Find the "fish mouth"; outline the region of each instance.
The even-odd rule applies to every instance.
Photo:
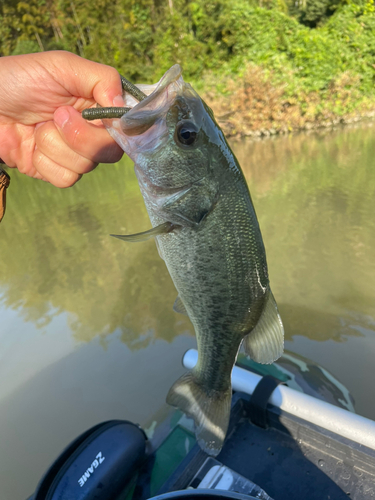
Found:
[[[125,115],[121,118],[121,128],[124,134],[130,137],[143,134],[153,126],[155,122],[165,117],[177,95],[184,83],[181,74],[182,72],[180,64],[175,64],[164,74],[156,86],[152,85],[152,92],[142,101],[137,104]],[[145,94],[149,90],[144,86]]]
[[[148,86],[153,88],[152,92],[143,100],[137,104],[125,115],[121,118],[121,129],[126,135],[131,136],[141,135],[154,125],[158,119],[165,117],[183,83],[181,75],[182,71],[180,66],[176,64],[165,73],[156,86]],[[143,91],[147,92],[147,86],[143,86]]]
[[[166,120],[167,113],[173,104],[177,96],[185,91],[186,85],[182,77],[182,70],[180,65],[176,64],[167,71],[156,85],[140,85],[139,88],[148,96],[139,102],[127,94],[124,95],[125,107],[131,107],[130,111],[119,119],[107,119],[102,121],[110,134],[128,155],[135,161],[138,154],[153,150],[164,144],[168,137],[168,130]]]

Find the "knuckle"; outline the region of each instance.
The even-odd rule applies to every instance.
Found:
[[[71,168],[76,172],[80,174],[84,174],[89,172],[96,168],[98,164],[97,162],[85,159],[81,157],[75,157],[75,161],[73,162],[72,163]]]
[[[97,157],[98,162],[107,163],[115,163],[119,161],[122,157],[123,155],[123,150],[116,144],[111,144],[103,153],[99,153]]]
[[[115,80],[116,78],[119,79],[120,79],[120,77],[119,73],[115,68],[111,67],[110,66],[109,76]]]
[[[53,185],[60,188],[65,188],[73,186],[77,182],[81,176],[77,173],[59,165],[52,161],[41,152],[37,148],[33,155],[33,164],[37,174],[49,181]]]
[[[55,139],[55,135],[51,129],[51,124],[47,124],[49,125],[41,126],[37,131],[35,140],[37,147],[44,151],[48,151],[52,149]]]
[[[77,181],[80,177],[80,175],[66,168],[56,165],[54,169],[49,173],[51,174],[49,178],[50,183],[51,183],[57,187],[62,188],[67,188],[73,186]]]
[[[38,149],[34,151],[33,156],[33,164],[36,170],[37,170],[44,165],[46,158],[44,154]]]
[[[59,181],[59,187],[63,188],[67,188],[72,186],[79,180],[81,176],[78,174],[74,172],[67,169],[62,169],[62,175]]]
[[[100,68],[104,76],[104,80],[102,79],[101,85],[111,85],[113,81],[117,79],[120,80],[120,76],[118,71],[114,68],[111,66],[106,65],[102,65]]]
[[[112,153],[113,155],[111,159],[111,163],[115,163],[121,160],[122,156],[123,156],[124,152],[121,148],[116,145],[112,148],[113,153]]]

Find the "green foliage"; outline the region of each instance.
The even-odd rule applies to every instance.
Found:
[[[328,21],[324,30],[342,55],[342,65],[343,69],[349,69],[358,74],[360,81],[360,89],[367,93],[373,93],[375,88],[375,15],[374,0],[370,0],[362,5],[357,5],[353,3],[346,6]]]
[[[52,34],[52,30],[49,13],[50,6],[46,0],[29,0],[25,1],[7,0],[3,0],[0,7],[0,55],[16,54],[34,52],[45,50],[48,47],[43,44],[42,39],[48,39]]]
[[[361,105],[363,99],[375,99],[375,17],[374,0],[347,0],[303,0],[296,4],[289,0],[287,5],[283,0],[163,0],[97,0],[94,8],[84,0],[3,0],[0,12],[0,55],[56,49],[67,49],[90,59],[111,65],[135,82],[156,82],[172,64],[178,63],[183,66],[185,79],[190,80],[201,90],[208,80],[215,81],[216,88],[223,90],[228,77],[241,79],[249,66],[257,66],[271,78],[273,84],[284,89],[283,94],[299,101],[302,108],[307,108],[308,96],[312,93],[323,100],[334,95],[338,87],[343,88],[350,98],[334,97],[336,113],[342,114]]]
[[[31,40],[17,40],[16,46],[12,52],[12,55],[16,55],[32,53],[40,52],[40,48],[38,45],[38,43]]]
[[[345,0],[293,0],[289,0],[288,7],[289,14],[293,16],[301,23],[309,27],[313,28],[321,24],[336,11],[336,9],[345,4]]]

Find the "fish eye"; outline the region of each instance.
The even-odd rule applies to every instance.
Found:
[[[193,145],[196,141],[198,137],[198,129],[196,125],[192,122],[188,121],[183,121],[178,123],[176,128],[175,135],[175,139],[176,143],[180,145],[189,146]]]

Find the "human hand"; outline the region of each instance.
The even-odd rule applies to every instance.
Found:
[[[69,187],[79,180],[82,175],[94,169],[98,163],[113,163],[121,158],[123,151],[113,140],[103,126],[84,120],[79,112],[97,102],[102,106],[123,106],[122,91],[120,76],[114,68],[87,60],[66,51],[52,51],[40,53],[5,57],[0,57],[0,158],[10,167],[16,167],[21,172],[32,177],[45,180],[58,187]]]

